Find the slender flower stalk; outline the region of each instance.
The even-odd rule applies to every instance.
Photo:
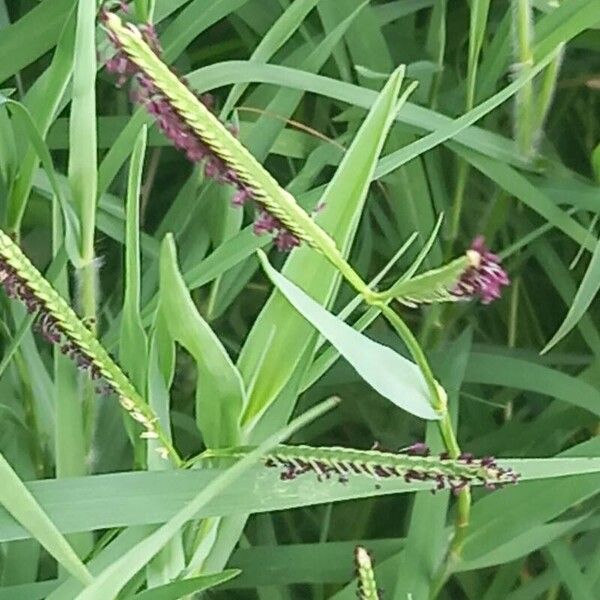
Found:
[[[89,329],[83,323],[67,303],[33,265],[9,236],[0,230],[0,283],[8,297],[21,301],[30,314],[37,314],[37,329],[46,340],[59,346],[62,353],[69,357],[79,368],[100,384],[100,391],[116,394],[122,406],[144,429],[140,437],[148,439],[156,439],[160,442],[159,453],[166,458],[170,456],[179,464],[179,459],[168,438],[160,426],[154,413]]]

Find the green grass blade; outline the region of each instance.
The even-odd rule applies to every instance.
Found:
[[[556,398],[589,411],[593,414],[600,415],[600,391],[594,386],[581,379],[540,364],[511,356],[498,355],[489,353],[473,353],[470,358],[466,377],[467,381],[490,385],[497,385],[531,391]]]
[[[137,388],[143,391],[146,373],[148,341],[142,323],[140,311],[140,244],[139,239],[140,227],[139,208],[141,183],[147,139],[147,131],[144,126],[138,136],[132,153],[128,179],[126,209],[125,277],[125,286],[119,352],[122,364]]]
[[[286,439],[302,427],[334,407],[339,400],[330,400],[316,406],[270,437],[257,448],[224,472],[198,493],[188,504],[154,532],[95,577],[92,583],[76,596],[77,600],[99,600],[115,596],[130,579],[184,526],[186,522],[195,517],[201,508],[209,501],[222,492],[247,470],[266,452]]]
[[[236,569],[229,569],[221,573],[213,574],[207,574],[192,578],[173,582],[150,590],[146,590],[132,596],[129,600],[177,600],[186,595],[198,593],[220,585],[238,576],[241,571]]]
[[[279,50],[301,25],[306,17],[321,0],[299,0],[293,2],[280,16],[255,48],[250,59],[254,62],[265,63]],[[221,111],[222,119],[227,116],[244,93],[248,86],[247,84],[237,84],[231,89]]]
[[[8,463],[0,453],[0,477],[3,483],[0,489],[0,502],[9,513],[24,527],[30,532],[31,536],[38,540],[46,549],[67,571],[84,584],[89,583],[93,578],[72,548],[40,506]]]
[[[544,348],[542,354],[546,353],[570,332],[577,324],[587,311],[600,288],[600,242],[597,242],[588,267],[567,314],[562,324]]]
[[[583,575],[582,570],[566,541],[560,540],[548,545],[547,552],[555,563],[563,579],[563,584],[573,598],[584,600],[593,600],[595,596],[591,588]]]
[[[78,215],[81,226],[80,252],[82,263],[80,267],[80,301],[83,317],[90,321],[94,330],[97,307],[97,290],[94,239],[97,196],[97,141],[96,118],[96,44],[95,40],[96,22],[96,3],[92,0],[83,0],[78,3],[73,72],[72,95],[69,128],[69,145],[68,178],[74,207]]]
[[[418,367],[413,363],[396,353],[390,348],[377,343],[357,331],[330,313],[299,288],[271,267],[265,255],[261,252],[260,256],[263,267],[269,278],[292,306],[324,336],[353,367],[357,372],[370,386],[397,406],[410,413],[425,419],[434,419],[438,418],[430,404],[427,385]]]
[[[344,255],[348,254],[364,205],[375,164],[398,108],[397,97],[404,71],[400,68],[390,79],[355,138],[322,198],[328,207],[317,216],[318,223],[333,236]],[[297,362],[311,343],[311,326],[287,304],[286,300],[278,294],[273,294],[259,316],[246,341],[238,362],[239,369],[247,385],[251,382],[244,421],[249,422],[271,404],[297,366]],[[334,269],[325,263],[324,259],[307,248],[301,248],[292,253],[281,273],[311,295],[317,301],[327,305],[336,289],[340,279]],[[284,355],[289,358],[283,365],[278,358]],[[277,323],[275,337],[271,333]]]

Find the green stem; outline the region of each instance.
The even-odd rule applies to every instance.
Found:
[[[460,159],[459,160],[456,184],[452,201],[452,210],[450,222],[450,227],[448,235],[447,256],[451,256],[453,248],[459,233],[461,215],[464,202],[464,196],[469,173],[469,166],[464,160]]]
[[[444,389],[434,378],[433,373],[422,348],[409,328],[395,311],[385,304],[379,303],[378,307],[403,340],[424,376],[430,391],[430,398],[432,406],[440,416],[438,423],[439,431],[449,456],[454,459],[458,458],[461,453],[447,408],[447,399]],[[462,549],[470,520],[471,502],[471,496],[469,488],[465,488],[459,493],[457,507],[457,514],[454,533],[447,556],[434,580],[432,588],[435,592],[431,597],[435,597],[460,560]]]
[[[516,96],[515,126],[517,143],[520,151],[524,156],[529,156],[533,149],[533,136],[536,126],[533,111],[533,82],[530,80],[523,85]],[[513,30],[516,49],[515,56],[518,62],[519,69],[533,66],[532,39],[532,30],[531,26],[532,16],[530,0],[513,0]]]

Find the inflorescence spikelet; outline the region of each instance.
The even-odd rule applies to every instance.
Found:
[[[361,546],[356,546],[354,556],[358,584],[357,585],[357,596],[359,600],[379,600],[380,593],[377,587],[371,556],[367,550]]]
[[[6,233],[0,230],[0,283],[8,297],[21,301],[29,313],[36,315],[36,328],[46,340],[59,346],[61,352],[71,358],[77,367],[98,383],[102,392],[116,394],[120,403],[144,429],[140,437],[150,439],[157,439],[160,445],[158,449],[162,456],[176,455],[168,439],[162,430],[153,411],[138,393],[129,380],[90,331],[77,316],[74,311],[33,265],[21,250]]]
[[[334,477],[344,484],[352,476],[365,476],[380,480],[398,477],[403,478],[407,483],[419,481],[433,483],[432,491],[449,489],[456,494],[473,483],[481,484],[491,490],[517,482],[519,476],[512,469],[499,466],[491,456],[478,459],[467,453],[462,454],[456,459],[450,459],[447,455],[431,456],[427,447],[423,444],[412,446],[406,454],[377,450],[358,450],[338,447],[278,446],[262,458],[267,467],[280,469],[280,480],[288,481],[293,480],[302,475],[314,473],[320,481]],[[250,449],[242,447],[229,449],[211,449],[202,454],[200,458],[238,458],[246,454]]]
[[[299,207],[293,197],[279,186],[272,177],[241,144],[236,138],[237,131],[234,127],[221,123],[211,110],[212,100],[209,95],[198,96],[190,90],[186,79],[175,74],[160,58],[161,50],[158,38],[152,26],[148,24],[138,27],[129,23],[124,25],[116,14],[103,10],[99,15],[108,32],[108,37],[116,52],[106,63],[107,69],[118,75],[118,85],[123,85],[128,79],[133,81],[132,100],[141,105],[153,116],[158,126],[179,150],[193,163],[203,163],[205,176],[223,184],[228,184],[235,188],[232,204],[239,207],[252,200],[257,207],[254,228],[256,234],[273,234],[276,247],[283,251],[291,250],[303,240],[318,249],[325,242],[329,247],[334,243],[321,231],[319,243],[311,233],[311,217]]]

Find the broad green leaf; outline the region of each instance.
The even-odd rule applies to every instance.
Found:
[[[466,381],[490,385],[496,385],[531,391],[550,396],[587,410],[596,415],[600,415],[600,390],[583,380],[543,365],[512,356],[484,353],[472,353],[467,370]]]
[[[164,523],[224,471],[217,468],[180,471],[126,472],[67,479],[27,482],[27,488],[61,533],[69,533],[118,527]],[[347,500],[426,490],[430,490],[431,484],[416,482],[406,483],[403,479],[389,478],[376,483],[370,477],[356,477],[341,485],[337,480],[319,481],[310,475],[291,481],[281,481],[279,473],[260,465],[239,478],[228,493],[219,495],[196,514],[197,518],[265,512]],[[503,522],[493,524],[495,536],[510,519],[510,513],[501,511],[506,499],[516,493],[523,502],[530,498],[530,490],[560,490],[560,498],[548,496],[543,500],[557,505],[545,520],[540,511],[538,523],[553,518],[570,506],[571,498],[584,498],[597,493],[600,468],[597,458],[593,460],[566,457],[554,459],[502,459],[499,463],[516,469],[522,475],[518,485],[484,497],[486,505],[493,500],[492,506],[477,520],[482,523],[493,517]],[[31,534],[5,511],[0,509],[0,542],[32,538]],[[528,501],[528,517],[536,512],[536,506]],[[581,452],[593,455],[594,449],[587,450],[585,444]],[[490,539],[490,548],[497,547],[497,541]],[[514,530],[521,534],[520,523]]]
[[[287,304],[286,300],[278,293],[274,293],[261,312],[244,345],[238,363],[241,373],[248,386],[252,382],[243,421],[248,423],[268,407],[289,379],[302,355],[315,342],[311,336],[311,326]],[[399,68],[390,79],[355,138],[322,198],[327,208],[317,216],[317,221],[335,239],[343,254],[347,256],[364,204],[374,168],[388,131],[398,110],[397,98],[404,70]],[[287,261],[283,271],[284,275],[325,305],[329,302],[339,283],[339,273],[311,249],[304,247],[295,250]],[[281,356],[289,357],[285,362],[281,362]]]
[[[218,338],[200,315],[191,299],[177,265],[176,251],[173,239],[169,234],[163,243],[160,262],[160,310],[167,325],[170,335],[185,348],[195,359],[198,370],[196,394],[196,421],[203,435],[204,443],[210,447],[235,445],[239,443],[239,420],[244,401],[244,391],[241,377]]]
[[[430,419],[438,418],[430,404],[427,385],[418,367],[413,363],[391,349],[372,340],[354,329],[330,313],[298,287],[272,268],[264,254],[259,251],[263,268],[276,287],[298,312],[305,319],[324,337],[328,340],[370,386],[397,406],[421,418]]]
[[[103,600],[108,597],[115,597],[127,582],[161,550],[181,529],[189,520],[193,519],[206,504],[229,487],[258,460],[266,452],[289,437],[298,430],[335,406],[339,400],[330,400],[317,405],[271,436],[257,448],[222,473],[198,493],[194,495],[193,499],[167,521],[137,545],[125,553],[93,579],[91,583],[80,593],[76,596],[76,600]]]

